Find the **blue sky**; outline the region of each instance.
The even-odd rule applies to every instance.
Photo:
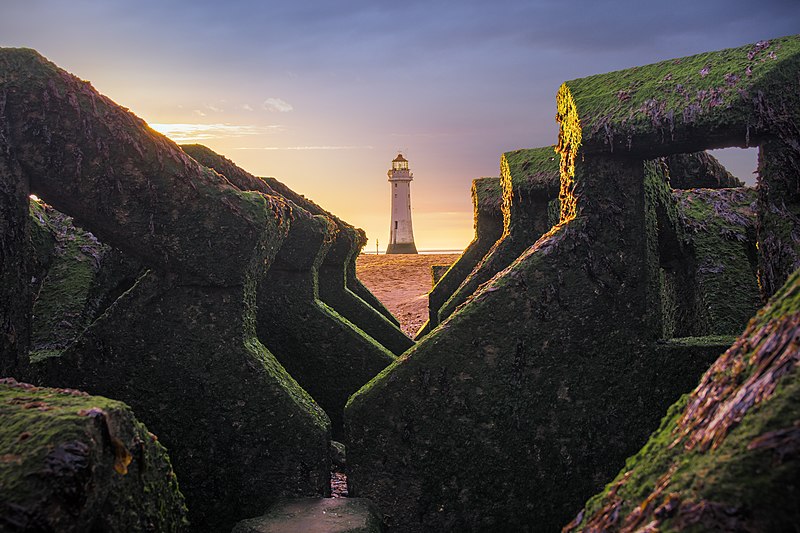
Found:
[[[501,152],[555,143],[554,96],[561,81],[695,53],[740,45],[800,31],[799,1],[677,0],[671,2],[435,1],[248,2],[69,0],[0,0],[0,46],[31,46],[66,70],[92,82],[99,90],[178,139],[195,139],[221,152],[255,174],[274,176],[367,232],[372,250],[378,237],[382,249],[389,232],[387,169],[399,149],[405,151],[416,178],[412,186],[415,231],[418,248],[459,248],[468,243],[473,233],[469,189],[472,178],[497,174]],[[724,160],[738,175],[752,173],[753,155],[735,153]]]

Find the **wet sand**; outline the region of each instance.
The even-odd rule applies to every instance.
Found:
[[[427,254],[411,255],[399,254],[387,255],[361,254],[357,260],[356,268],[358,277],[362,282],[393,314],[401,324],[401,329],[412,338],[428,318],[427,295],[432,287],[431,265],[449,265],[456,261],[461,254]]]

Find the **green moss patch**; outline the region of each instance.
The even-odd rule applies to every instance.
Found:
[[[582,142],[584,151],[603,151],[634,152],[650,157],[679,152],[690,152],[721,146],[745,146],[757,144],[757,137],[767,135],[781,135],[791,121],[797,122],[800,93],[795,80],[800,66],[800,36],[794,35],[715,52],[710,52],[570,81],[565,84],[574,99],[583,134]],[[789,116],[781,116],[780,110],[790,110]]]
[[[800,336],[800,275],[799,271],[793,275],[781,291],[753,319],[734,345],[712,365],[695,390],[672,406],[658,429],[643,448],[628,460],[624,468],[602,493],[591,499],[565,531],[601,530],[606,531],[631,530],[645,526],[661,531],[708,530],[777,531],[792,530],[800,520],[798,507],[800,468],[797,452],[800,435],[797,426],[800,415],[800,383],[796,357]]]
[[[3,421],[0,437],[0,529],[11,531],[106,531],[110,532],[185,531],[187,524],[184,501],[165,449],[123,403],[73,390],[40,388],[5,379],[0,381],[0,417]]]

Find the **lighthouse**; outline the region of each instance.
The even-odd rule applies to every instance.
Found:
[[[415,246],[412,227],[410,186],[413,176],[409,170],[409,164],[401,153],[392,162],[392,168],[387,172],[390,185],[391,197],[391,215],[390,240],[385,254],[418,254]]]

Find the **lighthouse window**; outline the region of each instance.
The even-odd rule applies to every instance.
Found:
[[[394,228],[397,229],[398,229],[398,221],[394,221]]]
[[[395,182],[394,187],[397,188],[397,183],[396,184]]]

